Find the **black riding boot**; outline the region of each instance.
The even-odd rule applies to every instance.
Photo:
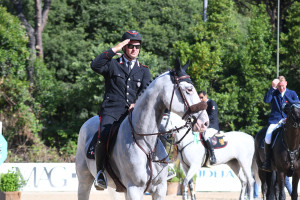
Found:
[[[272,145],[265,143],[264,144],[265,160],[262,165],[261,168],[261,170],[265,171],[270,172],[272,171],[271,166],[271,149],[270,149],[271,147],[270,146]]]
[[[106,154],[106,145],[102,142],[98,140],[97,143],[95,151],[95,158],[96,162],[97,174],[96,178],[94,182],[94,185],[97,190],[103,190],[107,188],[107,181],[106,176],[104,172],[104,161]]]
[[[214,149],[211,141],[211,138],[210,138],[206,140],[207,145],[210,155],[210,164],[212,165],[216,163],[216,158],[214,153]]]

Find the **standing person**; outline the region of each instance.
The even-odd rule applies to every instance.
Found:
[[[138,61],[138,56],[140,52],[142,40],[141,34],[139,32],[132,30],[127,30],[122,37],[122,41],[114,47],[97,56],[91,63],[91,68],[97,73],[102,75],[105,80],[105,92],[99,115],[100,119],[100,130],[98,136],[98,140],[96,145],[95,154],[97,173],[96,180],[94,181],[94,185],[98,191],[107,188],[107,182],[103,163],[106,156],[106,144],[111,127],[114,122],[119,120],[122,116],[127,115],[127,111],[133,108],[138,95],[146,86],[150,82],[151,78],[149,69]],[[112,59],[121,49],[124,54],[122,55],[118,53],[120,57],[116,59]]]
[[[202,100],[207,103],[207,108],[206,110],[209,117],[209,126],[207,130],[205,131],[204,138],[206,142],[207,146],[211,156],[210,157],[210,164],[212,165],[216,163],[216,157],[215,159],[214,149],[212,144],[211,137],[220,130],[219,128],[218,111],[218,107],[215,101],[208,99],[207,94],[205,91],[199,91],[198,94],[201,100]]]
[[[270,159],[271,151],[270,146],[273,130],[281,126],[284,121],[286,117],[286,115],[283,111],[282,105],[287,104],[291,104],[295,102],[299,102],[299,99],[295,91],[287,89],[286,86],[287,86],[287,82],[284,76],[279,76],[279,77],[273,80],[272,83],[272,87],[269,89],[264,98],[264,102],[267,103],[271,103],[271,111],[268,122],[269,126],[266,133],[265,140],[264,149],[266,157],[266,159],[263,163],[261,167],[262,170],[271,172],[271,166]]]

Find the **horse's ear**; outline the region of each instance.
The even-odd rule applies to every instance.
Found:
[[[179,58],[179,57],[178,55],[175,61],[175,71],[181,71],[181,64]]]
[[[184,65],[182,69],[185,71],[186,71],[189,66],[190,61],[188,60],[185,65]]]
[[[284,103],[282,106],[282,108],[283,112],[287,115],[291,110],[291,105],[289,104]]]

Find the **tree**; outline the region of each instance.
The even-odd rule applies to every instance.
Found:
[[[270,0],[245,0],[235,0],[235,1],[238,5],[242,7],[247,7],[245,8],[250,9],[251,7],[250,5],[260,6],[258,5],[263,4],[265,5],[265,10],[268,14],[269,16],[270,22],[273,28],[273,30],[274,32],[277,26],[278,10],[278,1]],[[284,32],[288,29],[288,26],[285,26],[286,21],[285,19],[287,12],[288,8],[296,2],[299,2],[299,0],[281,0],[280,3],[280,15],[279,13],[280,21],[280,30]]]
[[[286,24],[288,28],[287,33],[281,34],[280,41],[280,74],[286,76],[288,83],[288,87],[296,91],[299,96],[300,92],[299,86],[300,82],[299,78],[300,74],[300,48],[299,50],[300,42],[300,3],[296,2],[288,9],[287,13]]]
[[[272,38],[271,29],[269,25],[268,18],[262,10],[255,7],[250,11],[250,19],[246,20],[238,14],[232,1],[229,0],[209,1],[208,12],[208,21],[204,24],[200,17],[197,25],[193,28],[198,35],[195,36],[195,40],[189,43],[180,41],[176,45],[176,49],[181,56],[192,61],[191,69],[189,71],[197,89],[207,90],[210,97],[218,103],[221,128],[223,130],[242,130],[254,134],[264,123],[266,109],[263,100],[264,93],[269,86],[268,78],[272,72],[272,55],[273,49],[271,48]],[[252,98],[255,93],[256,98]],[[263,71],[266,75],[262,76]]]
[[[19,20],[15,17],[9,14],[6,9],[0,6],[0,64],[1,68],[0,77],[0,116],[3,123],[4,132],[9,142],[9,147],[16,145],[25,143],[29,138],[29,140],[33,138],[33,134],[41,130],[41,125],[38,123],[37,118],[29,102],[33,100],[29,90],[29,85],[26,79],[26,72],[27,58],[30,53],[27,47],[28,41],[25,30],[21,25]]]
[[[23,10],[23,4],[22,0],[10,0],[12,4],[13,4],[17,15],[20,20],[24,25],[26,28],[27,33],[29,38],[29,46],[31,50],[31,54],[30,57],[31,63],[27,67],[28,79],[32,85],[34,81],[34,64],[33,64],[36,58],[36,54],[40,59],[43,59],[44,55],[43,49],[42,34],[44,28],[46,24],[52,0],[43,0],[43,9],[42,6],[42,0],[35,0],[35,25],[33,29],[33,27],[29,22],[29,21],[26,17]],[[26,5],[31,4],[26,2],[26,3],[28,4]]]

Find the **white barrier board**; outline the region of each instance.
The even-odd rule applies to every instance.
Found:
[[[75,167],[75,163],[3,163],[0,168],[0,173],[5,173],[9,170],[19,170],[24,178],[27,182],[27,185],[23,189],[23,191],[77,191],[78,183]],[[203,168],[199,171],[197,175],[196,186],[196,191],[239,191],[241,187],[239,180],[227,165],[221,165],[211,168]],[[94,187],[91,188],[94,190]]]
[[[3,163],[0,167],[0,173],[5,173],[9,170],[19,170],[24,178],[27,182],[26,186],[21,190],[26,191],[42,191],[40,192],[48,191],[77,191],[78,185],[78,181],[75,168],[75,163]],[[196,191],[240,191],[241,187],[240,181],[231,169],[226,165],[220,165],[210,168],[202,168],[198,171],[197,175],[196,184]],[[91,190],[95,190],[93,186]]]
[[[0,168],[0,173],[5,173],[9,170],[13,171],[18,170],[20,171],[23,177],[27,182],[26,186],[21,190],[26,191],[77,191],[78,184],[78,180],[76,175],[75,164],[73,163],[3,163]]]
[[[241,184],[239,179],[234,173],[231,169],[231,168],[224,164],[225,165],[221,165],[215,166],[211,168],[201,168],[197,174],[196,185],[196,191],[240,191],[241,189]]]

